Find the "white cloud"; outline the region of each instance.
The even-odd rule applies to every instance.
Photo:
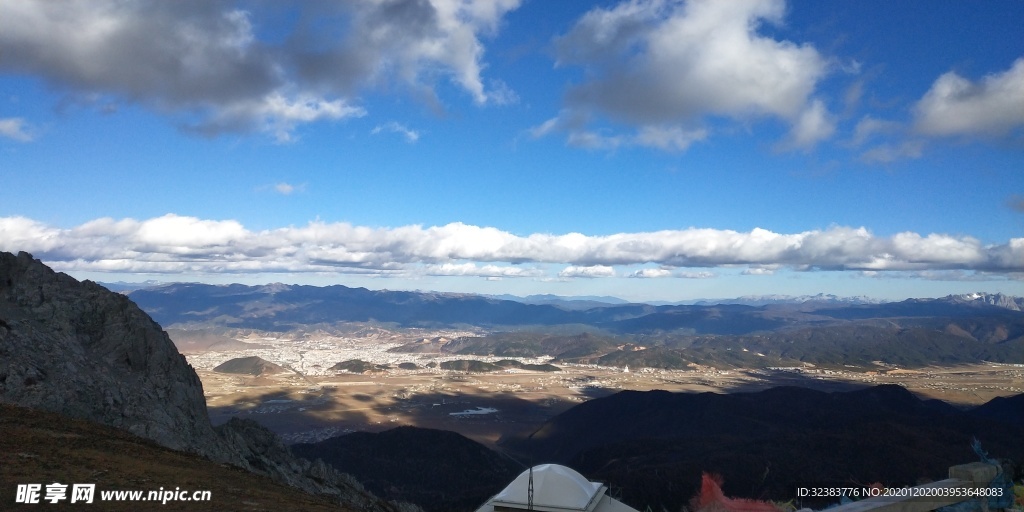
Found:
[[[169,115],[184,129],[203,134],[262,131],[282,142],[291,141],[298,125],[366,115],[357,104],[357,94],[370,87],[392,90],[397,83],[423,99],[436,102],[434,85],[439,77],[450,79],[478,104],[514,102],[515,94],[504,82],[490,81],[493,91],[483,87],[484,49],[481,37],[497,33],[502,17],[519,6],[521,0],[483,0],[363,1],[295,5],[251,3],[246,11],[229,2],[148,2],[140,0],[98,0],[87,3],[68,1],[39,2],[12,0],[0,4],[0,71],[34,76],[74,96],[99,98],[106,106],[129,101]],[[257,28],[284,7],[302,11],[295,21],[280,23],[269,40]]]
[[[529,129],[529,134],[536,139],[557,132],[567,132],[567,145],[588,149],[613,150],[624,146],[656,148],[664,151],[681,152],[689,148],[693,143],[705,140],[708,135],[708,130],[702,128],[688,130],[676,125],[666,124],[641,126],[632,134],[611,134],[585,129],[585,122],[581,119],[571,119],[572,113],[563,112],[562,116],[570,117],[555,117]]]
[[[925,146],[923,141],[917,140],[908,140],[897,144],[883,144],[876,146],[861,153],[859,159],[866,163],[889,163],[900,160],[913,159],[921,158]]]
[[[558,130],[562,120],[560,117],[555,117],[545,121],[539,125],[532,127],[528,130],[531,136],[535,138],[539,138],[551,134]]]
[[[21,142],[29,142],[34,140],[34,135],[28,130],[24,119],[20,118],[2,118],[0,121],[0,137],[4,137]]]
[[[687,279],[708,279],[716,277],[714,273],[706,271],[701,271],[699,272],[680,272],[674,275],[677,277]]]
[[[619,275],[615,266],[648,265],[660,266],[632,273],[636,277],[658,277],[671,270],[674,277],[695,278],[714,277],[708,270],[675,272],[683,268],[747,267],[747,274],[764,273],[785,267],[797,270],[912,271],[937,270],[969,270],[1003,274],[1024,271],[1024,238],[1014,238],[1003,244],[984,244],[973,237],[905,232],[889,237],[877,237],[864,228],[838,227],[787,234],[757,228],[749,232],[712,229],[691,229],[590,236],[578,233],[516,235],[494,228],[455,223],[429,227],[415,225],[392,228],[371,228],[342,223],[311,222],[307,225],[253,232],[235,220],[207,220],[170,214],[147,220],[100,218],[72,228],[58,228],[25,217],[0,217],[0,250],[27,251],[63,270],[84,269],[141,272],[347,272],[389,275],[420,274],[495,277],[545,277],[545,273],[527,264],[568,264],[557,277],[611,277]]]
[[[774,269],[762,267],[755,267],[744,270],[741,275],[772,275],[776,272]]]
[[[920,271],[900,271],[883,273],[872,271],[865,271],[861,273],[864,277],[879,278],[919,279],[930,281],[963,282],[984,282],[1013,280],[1014,281],[1024,281],[1024,273],[1017,272],[1005,273],[996,273],[968,270],[924,270]]]
[[[277,143],[285,144],[296,141],[294,133],[297,125],[325,120],[333,121],[366,116],[366,112],[363,108],[350,105],[343,99],[328,100],[307,94],[289,97],[275,91],[263,97],[251,99],[240,99],[218,105],[199,120],[183,122],[182,129],[211,137],[228,132],[245,132],[257,130],[273,137]]]
[[[285,182],[281,182],[274,185],[273,187],[275,191],[283,195],[290,195],[296,192],[300,192],[305,190],[305,184],[297,185],[293,185],[289,183]]]
[[[419,139],[420,135],[418,132],[410,129],[404,125],[393,121],[388,123],[376,126],[370,133],[376,135],[385,131],[402,135],[408,142],[413,143]]]
[[[432,83],[437,76],[445,76],[466,91],[477,104],[506,102],[512,98],[511,91],[503,82],[491,82],[492,90],[485,89],[482,78],[484,47],[480,37],[496,33],[503,15],[518,8],[522,0],[424,0],[397,2],[367,1],[339,3],[329,8],[322,18],[300,29],[300,36],[319,43],[295,52],[299,73],[304,79],[334,87],[351,87],[360,83],[401,83],[415,90],[423,90],[429,95],[433,94]],[[337,24],[324,23],[324,19],[346,24],[350,31],[343,40],[336,39]]]
[[[685,151],[693,143],[706,139],[708,132],[704,129],[685,130],[677,126],[643,126],[633,140],[637,145],[655,148],[668,151]]]
[[[810,149],[819,142],[829,139],[835,132],[835,122],[822,101],[817,99],[812,101],[796,120],[788,136],[781,146],[784,149]]]
[[[558,273],[559,278],[594,278],[615,277],[615,272],[612,267],[604,265],[594,265],[590,266],[568,266]]]
[[[634,271],[627,276],[633,278],[671,278],[694,279],[706,279],[715,277],[714,273],[706,271],[674,271],[668,268],[645,268]]]
[[[853,136],[850,142],[851,146],[857,147],[861,146],[875,137],[881,135],[889,135],[897,132],[902,128],[900,124],[896,122],[878,119],[871,116],[864,116],[856,125]]]
[[[595,8],[584,15],[569,32],[557,40],[558,65],[581,65],[587,72],[588,80],[568,91],[568,116],[586,117],[595,112],[639,129],[636,143],[644,140],[644,131],[654,126],[692,135],[687,137],[649,138],[649,146],[678,151],[706,136],[706,130],[700,126],[707,116],[741,119],[776,116],[793,124],[790,146],[805,148],[832,135],[835,127],[822,102],[809,99],[820,79],[828,72],[828,62],[810,45],[776,40],[758,33],[761,23],[781,24],[786,7],[783,1],[637,0],[625,0],[610,8]],[[561,127],[572,136],[584,129],[573,122]],[[536,131],[534,135],[550,132],[554,124]]]
[[[588,149],[613,150],[627,144],[630,140],[622,136],[608,136],[594,131],[580,130],[574,130],[568,134],[567,142],[570,146]]]
[[[224,249],[243,241],[248,233],[240,223],[232,220],[222,221],[204,220],[188,217],[165,215],[165,216],[136,223],[133,227],[130,222],[123,222],[113,233],[123,232],[130,230],[138,247],[158,251],[168,251],[174,253],[202,253],[211,249]],[[93,230],[101,226],[85,224]],[[110,222],[107,218],[100,220],[105,223]]]
[[[474,263],[445,263],[440,265],[428,265],[425,270],[426,275],[439,276],[471,276],[491,278],[522,277],[540,277],[544,273],[538,269],[518,266],[484,265],[478,265]]]
[[[520,99],[518,95],[508,84],[501,80],[493,79],[489,81],[490,87],[487,99],[488,103],[496,105],[511,105],[519,103]]]
[[[277,141],[283,143],[293,141],[293,132],[298,123],[309,123],[321,120],[339,120],[352,117],[361,117],[367,114],[363,108],[350,106],[343,100],[338,99],[329,101],[309,95],[302,95],[291,99],[275,92],[253,105],[235,105],[223,110],[207,127],[227,119],[229,126],[233,122],[259,122],[263,130],[273,135]]]
[[[973,82],[952,71],[940,76],[915,107],[915,129],[923,134],[936,136],[977,135],[1000,136],[1024,125],[1024,58],[1018,58],[1006,72],[987,75],[978,82]]]
[[[628,276],[635,278],[658,278],[671,277],[672,273],[670,269],[656,268],[644,268],[633,272]]]

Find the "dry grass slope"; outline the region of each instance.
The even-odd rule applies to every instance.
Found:
[[[81,420],[71,419],[55,414],[0,403],[0,510],[44,508],[48,510],[79,509],[114,511],[158,510],[163,511],[274,511],[345,512],[349,509],[246,471],[161,447],[124,431]],[[55,506],[46,501],[36,505],[20,505],[14,504],[16,485],[28,483],[53,484],[96,483],[96,496],[93,505],[62,504]],[[211,490],[212,502],[170,502],[166,504],[138,502],[99,502],[100,490],[156,490],[160,489]]]

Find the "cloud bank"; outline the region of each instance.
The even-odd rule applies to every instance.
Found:
[[[27,251],[63,271],[85,271],[176,274],[187,273],[291,273],[324,272],[393,275],[590,278],[624,276],[615,267],[652,264],[660,267],[632,273],[632,277],[714,277],[706,270],[672,271],[678,269],[745,268],[748,274],[763,274],[782,267],[802,271],[926,271],[959,270],[992,273],[1017,278],[1024,269],[1024,238],[1014,238],[1002,244],[986,244],[967,236],[905,232],[888,237],[875,236],[865,228],[837,227],[788,234],[758,228],[748,232],[697,228],[591,236],[578,233],[516,235],[494,228],[455,223],[428,227],[414,225],[391,228],[373,228],[341,223],[311,222],[304,226],[251,232],[235,220],[208,220],[170,214],[146,220],[101,218],[70,228],[59,228],[25,217],[0,217],[0,250]],[[554,276],[546,276],[543,265],[568,265]]]
[[[506,103],[515,94],[502,81],[494,82],[494,93],[484,87],[482,76],[484,50],[480,38],[495,33],[503,15],[519,6],[521,0],[488,0],[358,1],[300,5],[292,2],[254,3],[184,0],[169,2],[144,0],[50,1],[10,0],[0,4],[0,72],[37,76],[55,88],[83,97],[103,95],[173,115],[183,129],[209,135],[231,132],[263,131],[283,143],[293,139],[295,127],[305,123],[362,116],[367,113],[358,103],[357,93],[367,88],[398,85],[435,102],[433,87],[439,78],[453,82],[477,103]],[[17,139],[22,132],[8,120],[2,134]],[[272,33],[263,33],[265,20],[276,20]],[[279,33],[280,20],[298,18]]]

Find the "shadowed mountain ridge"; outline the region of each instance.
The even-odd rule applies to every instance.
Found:
[[[527,438],[502,440],[502,446],[518,459],[531,463],[554,462],[569,465],[592,479],[599,479],[622,489],[624,500],[632,505],[677,510],[696,492],[702,471],[718,472],[725,477],[727,495],[789,500],[796,485],[809,483],[837,485],[865,484],[878,481],[888,485],[913,485],[919,477],[942,479],[949,466],[977,460],[969,445],[975,436],[991,454],[1019,461],[1024,460],[1024,448],[1020,442],[1024,425],[995,420],[975,411],[961,411],[939,401],[921,400],[902,387],[887,385],[846,392],[826,392],[794,387],[780,387],[754,393],[717,394],[623,391],[610,396],[591,400],[554,417]]]
[[[317,443],[292,445],[292,449],[300,456],[321,458],[339,470],[354,475],[373,492],[389,499],[414,502],[429,512],[471,511],[503,488],[523,470],[522,465],[455,432],[405,426],[378,433],[358,432],[328,439]]]

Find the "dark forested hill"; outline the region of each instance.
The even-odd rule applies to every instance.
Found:
[[[522,466],[506,457],[454,432],[412,427],[400,427],[379,433],[359,432],[336,437],[316,443],[292,445],[293,453],[311,459],[319,458],[341,471],[352,474],[376,494],[398,500],[416,503],[429,512],[448,512],[471,511],[503,488],[523,470]]]
[[[887,485],[913,485],[918,478],[943,479],[949,466],[976,461],[970,442],[976,436],[992,455],[1024,461],[1024,447],[1020,442],[1024,425],[1008,423],[954,409],[940,402],[921,400],[899,386],[880,386],[857,391],[832,393],[788,387],[731,395],[625,391],[581,404],[552,419],[526,439],[506,439],[502,446],[518,458],[531,463],[554,462],[567,464],[592,479],[598,479],[622,488],[624,501],[635,506],[678,510],[696,491],[702,471],[715,472],[724,476],[726,494],[756,498],[789,499],[796,483],[845,484],[881,482]]]

